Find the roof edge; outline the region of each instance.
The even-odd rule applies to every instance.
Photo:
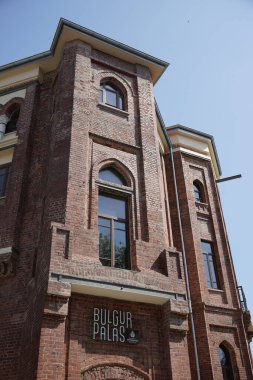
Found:
[[[187,132],[195,134],[203,138],[207,138],[207,139],[211,140],[212,145],[215,156],[217,162],[217,166],[221,177],[222,173],[221,167],[215,142],[213,136],[204,132],[200,131],[184,126],[180,124],[175,124],[177,125],[174,125],[167,127],[166,128],[167,131],[172,131],[178,129],[180,129]]]
[[[168,62],[161,60],[153,56],[138,50],[115,40],[93,31],[87,28],[83,27],[64,18],[60,18],[58,25],[51,44],[50,50],[30,56],[30,57],[25,58],[0,66],[0,72],[10,69],[14,69],[18,67],[29,63],[36,62],[54,55],[55,50],[61,33],[64,26],[67,27],[101,41],[114,47],[125,51],[131,54],[148,61],[161,67],[165,70],[169,66]]]

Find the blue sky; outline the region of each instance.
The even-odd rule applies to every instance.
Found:
[[[242,179],[219,184],[235,267],[239,286],[243,285],[248,301],[248,305],[253,312],[252,272],[253,266],[251,241],[253,208],[252,198],[253,176],[252,165],[253,116],[252,112],[253,98],[253,47],[253,0],[130,0],[123,2],[112,0],[45,0],[41,1],[27,0],[0,0],[1,28],[0,40],[1,46],[0,65],[8,63],[49,49],[60,17],[65,18],[169,62],[170,66],[155,87],[155,95],[165,122],[168,126],[177,123],[214,135],[224,177],[241,173]]]

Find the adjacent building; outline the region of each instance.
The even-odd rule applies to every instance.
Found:
[[[242,290],[237,284],[217,186],[221,171],[213,136],[179,125],[166,128],[154,98],[153,87],[169,64],[63,19],[59,23],[50,51],[0,67],[0,303],[0,379],[78,380],[126,380],[252,379],[252,365],[249,344],[251,324]]]

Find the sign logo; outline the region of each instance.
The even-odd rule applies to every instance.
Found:
[[[117,310],[110,310],[102,308],[93,308],[93,339],[96,340],[111,342],[119,342],[124,343],[137,344],[139,341],[137,337],[137,332],[133,330],[132,316],[131,312],[127,311]]]
[[[133,344],[137,344],[139,341],[137,337],[137,335],[135,331],[133,330],[132,329],[127,338],[128,339],[126,339],[128,343]]]

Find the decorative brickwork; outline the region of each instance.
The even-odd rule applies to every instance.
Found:
[[[90,34],[68,25],[74,37],[63,44],[62,54],[47,58],[52,65],[47,66],[42,57],[33,63],[38,69],[38,79],[24,77],[22,85],[14,82],[0,93],[0,104],[7,94],[26,88],[24,99],[15,97],[0,106],[0,115],[5,115],[10,106],[18,101],[21,107],[16,131],[11,137],[15,144],[8,146],[8,139],[0,140],[0,160],[5,163],[7,148],[13,153],[7,187],[6,196],[0,199],[0,378],[11,380],[81,380],[197,380],[197,369],[194,351],[194,338],[190,315],[192,310],[195,327],[201,379],[210,380],[223,380],[218,350],[221,344],[229,351],[233,362],[234,379],[248,380],[252,378],[251,360],[247,338],[250,315],[241,309],[228,241],[211,156],[200,155],[194,147],[190,153],[175,145],[174,152],[176,184],[174,180],[171,152],[155,106],[153,90],[153,78],[159,76],[163,64],[148,56],[106,42],[98,35],[91,44]],[[129,269],[103,265],[99,257],[98,206],[99,191],[124,199],[128,209],[126,226],[130,260]],[[125,109],[121,110],[99,101],[100,82],[106,79],[117,85],[125,98]],[[202,250],[201,239],[212,243],[219,288],[208,288]],[[115,169],[126,179],[126,184],[116,186],[99,178],[99,171],[108,165]],[[191,303],[187,299],[184,253],[179,220],[182,226],[190,287]],[[202,185],[203,202],[195,200],[193,184],[197,180]],[[179,195],[179,213],[177,208],[175,184]],[[58,31],[64,38],[64,25]],[[43,70],[39,70],[41,59],[44,63]],[[195,144],[199,141],[194,130]]]

